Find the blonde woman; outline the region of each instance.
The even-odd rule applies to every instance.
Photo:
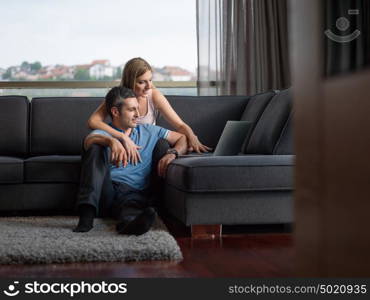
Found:
[[[148,62],[141,58],[133,58],[127,62],[124,68],[120,85],[133,90],[137,98],[139,105],[139,123],[143,124],[147,123],[154,124],[157,116],[160,112],[168,123],[178,132],[184,134],[187,138],[189,151],[194,151],[199,153],[203,152],[207,152],[211,149],[200,142],[192,130],[178,115],[171,106],[166,98],[159,90],[155,88],[152,82],[152,69]],[[128,161],[136,165],[140,160],[140,155],[138,151],[139,147],[125,134],[114,129],[110,126],[103,122],[107,115],[105,100],[90,117],[88,121],[89,127],[93,129],[100,129],[105,131],[117,138],[121,140],[126,151],[123,164],[126,165]]]

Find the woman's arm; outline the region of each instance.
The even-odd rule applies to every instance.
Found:
[[[202,152],[207,152],[213,149],[202,144],[198,139],[191,128],[181,119],[171,106],[168,101],[161,92],[157,89],[153,89],[152,94],[153,103],[155,107],[159,110],[164,117],[176,131],[185,135],[188,141],[189,151],[195,151],[199,153]]]
[[[87,123],[89,128],[93,130],[96,129],[104,130],[114,137],[118,139],[122,139],[123,137],[122,138],[123,133],[113,128],[104,122],[104,121],[108,114],[106,110],[105,101],[103,101],[99,106],[92,114],[88,120]]]
[[[140,147],[135,144],[127,135],[113,128],[104,122],[104,121],[108,114],[106,108],[105,101],[103,101],[90,117],[87,122],[89,128],[94,129],[100,129],[106,131],[114,137],[120,140],[122,144],[127,153],[127,160],[133,164],[137,164],[141,159],[140,155],[138,151]],[[127,161],[123,162],[127,164]]]

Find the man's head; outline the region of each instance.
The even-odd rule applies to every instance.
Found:
[[[124,129],[133,128],[137,126],[137,120],[139,116],[138,102],[134,93],[132,90],[124,87],[113,87],[107,94],[105,98],[106,108],[108,113],[112,118],[113,124]]]

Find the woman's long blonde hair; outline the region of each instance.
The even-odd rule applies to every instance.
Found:
[[[120,86],[128,88],[134,90],[137,78],[142,75],[148,71],[152,71],[152,69],[148,62],[143,59],[139,57],[138,57],[130,59],[127,63],[126,63],[122,73],[122,76]]]

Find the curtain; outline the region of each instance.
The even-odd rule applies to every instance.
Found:
[[[324,76],[332,76],[360,70],[370,66],[370,1],[366,0],[326,0],[324,3],[324,24],[323,32],[325,32],[324,39]],[[361,34],[353,39],[350,36],[357,31]]]
[[[198,91],[200,95],[249,95],[273,89],[280,89],[289,87],[290,81],[288,46],[287,13],[287,5],[286,0],[197,0],[197,28],[198,50]]]

